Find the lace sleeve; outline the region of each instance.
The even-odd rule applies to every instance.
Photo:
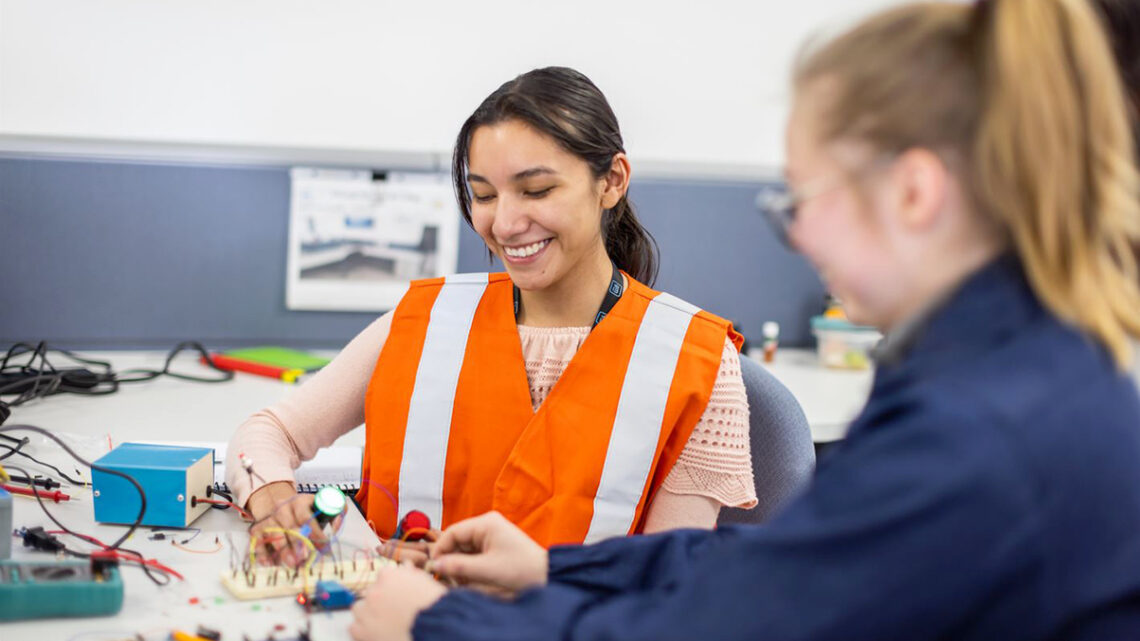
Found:
[[[749,409],[740,367],[739,355],[732,343],[726,339],[719,371],[706,409],[690,436],[689,440],[663,484],[663,488],[675,494],[706,496],[727,507],[751,508],[757,504],[752,464],[749,431]]]

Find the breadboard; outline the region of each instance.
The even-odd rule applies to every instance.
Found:
[[[367,560],[318,563],[308,570],[274,566],[257,567],[247,572],[239,569],[222,571],[221,582],[236,599],[249,600],[298,595],[303,592],[312,596],[318,581],[334,579],[353,591],[362,589],[374,582],[381,568],[394,562],[384,558],[374,558]]]

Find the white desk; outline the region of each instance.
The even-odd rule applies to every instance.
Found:
[[[869,395],[873,377],[872,370],[838,370],[825,368],[820,365],[814,350],[780,348],[777,352],[773,363],[760,363],[790,390],[802,406],[811,429],[813,440],[817,444],[835,441],[843,438],[850,423],[864,406]]]
[[[30,402],[14,409],[8,423],[27,423],[64,432],[104,437],[109,433],[116,443],[132,440],[228,441],[237,426],[251,414],[279,400],[294,388],[291,384],[251,374],[237,373],[231,382],[211,384],[190,382],[164,377],[146,382],[121,385],[117,393],[104,396],[87,396],[63,394]],[[166,352],[82,352],[81,356],[110,362],[117,371],[138,367],[162,369]],[[208,377],[218,374],[198,364],[190,352],[186,352],[174,364],[174,371]],[[364,446],[364,430],[354,430],[337,441],[336,445]],[[58,366],[68,361],[56,356],[52,361]]]
[[[199,624],[222,631],[224,640],[239,641],[244,634],[261,641],[280,623],[287,629],[276,633],[277,639],[292,639],[304,625],[304,611],[290,598],[238,602],[221,585],[218,575],[232,564],[228,532],[242,553],[248,551],[244,525],[233,511],[210,510],[192,524],[203,532],[186,547],[211,550],[218,535],[224,549],[214,554],[194,554],[177,549],[168,541],[149,541],[150,528],[140,528],[125,546],[159,560],[187,577],[158,589],[137,567],[121,565],[125,589],[123,609],[113,618],[49,619],[0,623],[0,639],[7,641],[96,641],[131,638],[141,632],[147,641],[162,638],[173,628],[193,633]],[[239,373],[231,383],[201,384],[166,378],[121,387],[119,393],[96,397],[60,395],[18,406],[6,425],[31,424],[63,434],[81,455],[96,457],[107,450],[106,438],[109,433],[115,443],[136,439],[161,440],[226,441],[244,417],[281,397],[292,388],[288,383]],[[109,543],[123,533],[124,527],[94,525],[91,497],[84,489],[64,489],[80,499],[48,507],[69,527]],[[318,641],[348,638],[349,612],[312,614],[312,637]],[[82,355],[110,361],[118,370],[138,366],[161,368],[164,353],[86,352]],[[341,536],[347,556],[351,545],[372,548],[379,542],[354,508],[346,520]],[[36,433],[18,432],[33,438],[30,453],[69,472],[77,465],[64,452]],[[42,525],[47,529],[56,529],[33,500],[13,497],[15,528]],[[13,559],[42,560],[52,558],[44,553],[27,551],[13,539]],[[209,374],[188,355],[179,362],[180,372]],[[23,457],[11,457],[4,464],[45,472]],[[363,445],[363,429],[342,437],[338,444]],[[76,549],[91,547],[63,534],[60,538]]]
[[[104,437],[109,432],[116,442],[139,439],[227,441],[235,428],[250,414],[277,401],[293,388],[290,384],[254,375],[238,373],[232,382],[219,384],[190,383],[169,378],[122,386],[117,394],[93,397],[61,395],[33,402],[17,408],[10,421],[29,422],[67,432]],[[761,363],[791,391],[804,409],[815,442],[822,443],[841,439],[868,397],[873,375],[871,371],[832,370],[819,366],[814,350],[780,348],[773,363]],[[165,356],[164,352],[80,352],[84,356],[109,361],[119,370],[135,367],[161,368]],[[364,431],[357,429],[341,437],[335,445],[364,446]],[[176,364],[176,371],[212,373],[197,365],[188,354]]]

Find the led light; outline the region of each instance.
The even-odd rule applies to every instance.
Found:
[[[314,501],[314,507],[318,512],[333,518],[344,512],[347,504],[347,499],[344,493],[338,488],[331,486],[327,486],[320,489],[316,494]]]

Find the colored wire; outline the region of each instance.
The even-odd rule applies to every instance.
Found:
[[[154,559],[146,559],[140,552],[121,548],[113,549],[105,543],[93,536],[68,530],[50,530],[45,533],[54,535],[67,534],[99,547],[104,551],[112,554],[116,559],[139,564],[150,577],[149,568],[154,568],[166,574],[174,576],[181,580],[184,576]],[[73,551],[65,548],[68,553],[74,556],[89,557],[90,555]],[[156,581],[160,585],[164,585]]]
[[[161,540],[167,538],[167,533],[169,533],[171,542],[175,540],[174,534],[190,530],[193,530],[193,534],[189,537],[181,540],[179,543],[184,545],[192,541],[200,535],[201,529],[196,527],[178,528],[170,528],[152,527],[151,534],[147,540]],[[157,537],[155,535],[162,535]]]
[[[216,547],[211,550],[195,550],[187,547],[172,539],[171,544],[175,547],[186,552],[201,554],[213,554],[222,550],[223,546],[220,541],[216,539]]]
[[[314,545],[307,536],[296,530],[273,527],[263,529],[261,534],[250,538],[249,557],[250,568],[255,567],[255,554],[257,543],[266,534],[279,533],[283,534],[288,544],[290,534],[296,536],[310,551],[303,569],[299,568],[297,571],[302,574],[302,584],[304,592],[308,594],[308,579],[313,565],[317,557],[317,551]]]
[[[18,430],[33,431],[49,438],[57,443],[63,449],[76,460],[88,468],[123,478],[133,485],[140,497],[140,505],[139,512],[135,520],[124,534],[108,548],[116,549],[131,536],[140,525],[145,513],[147,502],[145,492],[140,484],[132,477],[120,471],[95,464],[88,461],[81,457],[56,435],[39,427],[28,425],[13,425],[6,427],[0,427],[0,432],[5,432]],[[36,493],[36,497],[41,507],[53,522],[63,529],[70,531],[49,512],[44,504],[36,487],[33,484],[32,488]],[[26,476],[30,476],[27,472],[21,471]]]
[[[262,517],[252,521],[249,525],[249,530],[251,533],[254,527],[269,519],[274,517],[279,510],[283,507],[290,504],[302,496],[300,493],[296,493],[289,498],[276,504],[273,510],[269,513]]]
[[[0,488],[14,495],[18,495],[35,496],[37,492],[42,492],[43,496],[58,504],[61,501],[69,501],[72,497],[60,491],[34,490],[29,487],[20,486],[4,483],[0,483]]]
[[[71,484],[78,486],[84,486],[88,484],[80,480],[78,481],[70,477],[55,466],[40,460],[33,456],[22,451],[23,444],[14,448],[0,442],[0,447],[10,450],[7,454],[0,458],[2,460],[12,455],[18,455],[27,459],[39,465],[52,470]],[[11,426],[3,430],[15,429],[23,426]]]
[[[255,471],[252,459],[248,459],[242,451],[238,456],[241,464],[249,477],[251,487],[253,486],[253,482],[255,478],[263,484],[268,484],[260,474]]]
[[[434,532],[427,528],[409,528],[401,537],[396,544],[392,560],[398,563],[401,546],[406,545],[409,537],[413,535],[420,534],[426,535],[431,541],[435,541],[435,536]]]
[[[254,517],[247,511],[231,501],[222,499],[196,498],[196,502],[201,503],[205,503],[230,507],[234,509],[239,513],[241,517],[250,521],[254,521]]]
[[[297,530],[275,527],[264,528],[259,534],[251,537],[249,548],[249,559],[250,567],[256,566],[256,559],[257,543],[267,534],[278,533],[283,534],[287,543],[290,536],[295,536],[309,549],[311,553],[307,558],[305,570],[308,571],[311,567],[317,556],[317,551],[314,545],[307,537]]]
[[[140,524],[145,512],[146,501],[145,492],[135,479],[121,472],[92,464],[78,455],[64,442],[55,435],[39,427],[27,425],[15,425],[7,427],[0,427],[0,432],[19,430],[33,431],[48,437],[79,462],[91,468],[109,473],[127,479],[140,494],[140,511],[135,521],[122,536],[111,545],[97,543],[114,556],[126,561],[139,563],[147,577],[157,585],[164,585],[170,581],[169,576],[173,575],[182,578],[180,574],[161,565],[157,567],[152,563],[146,562],[141,553],[119,547],[130,537]],[[31,489],[38,504],[48,518],[66,533],[86,540],[95,538],[72,530],[57,519],[47,507],[36,485],[32,485]],[[152,573],[152,567],[168,574],[166,582],[161,581]],[[66,552],[76,557],[87,558],[88,554],[65,548]],[[8,467],[21,473],[25,476],[31,476],[27,471],[9,465]],[[136,555],[132,557],[118,554],[120,550]]]
[[[124,553],[127,551],[120,549],[106,551],[116,558],[122,561],[136,563],[145,569],[150,568],[156,569],[167,574],[175,577],[180,580],[184,580],[183,575],[154,559],[146,559],[140,556],[134,556]]]

